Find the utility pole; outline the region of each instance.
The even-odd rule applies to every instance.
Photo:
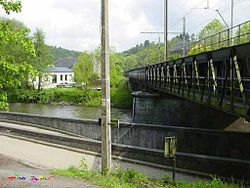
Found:
[[[140,33],[143,34],[157,34],[158,36],[158,44],[159,58],[159,64],[161,61],[161,39],[160,35],[163,34],[165,34],[165,32],[159,31],[144,31]],[[167,32],[168,35],[173,34],[182,34],[182,32],[173,32],[169,31],[171,32]],[[164,54],[164,62],[165,60],[165,52]]]
[[[161,62],[161,39],[159,34],[158,39],[159,37],[158,44],[158,53],[159,51],[158,56],[159,60],[158,60],[160,64]]]
[[[231,29],[234,25],[234,0],[231,0]]]
[[[167,61],[168,59],[168,0],[164,0],[164,61]]]
[[[110,169],[111,165],[111,131],[110,122],[111,118],[110,105],[110,76],[109,55],[109,16],[108,11],[109,1],[107,0],[101,0],[101,69],[102,91],[102,114],[101,123],[102,145],[102,171],[107,173]]]
[[[183,57],[187,56],[186,55],[186,19],[187,18],[183,17]]]
[[[160,34],[164,33],[162,32],[158,31],[160,32],[154,31],[144,31],[140,33],[143,34],[158,34],[158,52],[159,64],[161,61],[161,51],[160,53],[161,47],[161,41]]]
[[[207,0],[207,5],[206,9],[209,9],[209,0]]]

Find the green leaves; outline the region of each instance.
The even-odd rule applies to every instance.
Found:
[[[34,46],[31,39],[28,35],[29,35],[29,29],[22,24],[22,23],[15,20],[5,19],[0,19],[0,109],[8,109],[7,91],[12,90],[15,88],[20,87],[23,80],[28,80],[28,75],[34,74],[34,70],[32,66],[27,63],[31,57],[35,56]],[[5,11],[9,14],[11,11],[18,12],[21,10],[21,5],[20,1],[15,1],[0,0],[0,6],[2,6]]]
[[[225,29],[226,29],[224,25],[217,19],[214,19],[213,21],[208,24],[204,27],[203,28],[198,35],[199,40],[200,39],[208,36],[221,31]]]
[[[94,65],[93,67],[94,61],[93,54],[92,54],[88,52],[82,52],[80,56],[78,61],[77,62],[74,66],[74,78],[78,83],[82,83],[87,84],[93,82],[95,82],[99,77],[94,71]]]
[[[0,0],[0,4],[3,8],[7,14],[10,14],[10,12],[20,12],[22,7],[21,2],[21,1],[5,0]]]

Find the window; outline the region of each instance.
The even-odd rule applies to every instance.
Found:
[[[60,80],[63,81],[63,75],[60,75]]]
[[[67,81],[67,76],[69,75],[65,75],[65,81]]]
[[[57,75],[53,75],[52,82],[53,83],[57,83]]]

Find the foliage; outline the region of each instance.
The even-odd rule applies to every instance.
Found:
[[[151,188],[157,187],[172,188],[239,188],[244,187],[236,184],[231,184],[222,182],[219,178],[214,178],[211,180],[202,180],[195,182],[190,183],[186,182],[177,182],[175,183],[171,181],[169,177],[163,177],[159,179],[151,178],[147,177],[141,173],[137,171],[129,169],[125,170],[120,169],[119,167],[114,170],[108,175],[103,174],[103,173],[88,169],[84,158],[81,163],[79,168],[72,166],[65,170],[61,170],[57,169],[56,170],[52,170],[52,174],[62,176],[75,177],[79,177],[97,185],[104,186],[112,188],[136,188],[140,187]]]
[[[21,5],[21,1],[5,0],[0,0],[0,6],[2,6],[6,13],[9,14],[11,13],[9,12],[20,12],[22,7]]]
[[[38,28],[34,34],[33,41],[35,48],[36,57],[31,60],[33,67],[37,70],[38,74],[38,91],[42,90],[41,89],[41,84],[43,75],[46,73],[46,68],[50,65],[52,65],[52,58],[48,48],[46,44],[45,43],[45,36],[44,32],[40,29],[39,30]]]
[[[40,92],[36,90],[19,89],[10,91],[8,93],[8,101],[14,103],[14,102],[25,103],[39,103],[43,104],[64,103],[77,105],[81,105],[91,107],[99,107],[101,104],[101,92],[96,90],[84,88],[83,89],[77,88],[55,88],[51,89],[45,89]],[[130,108],[132,104],[132,98],[128,89],[124,82],[119,88],[113,88],[111,91],[111,106],[118,108]]]
[[[39,98],[38,96],[39,101],[37,102],[44,104],[54,103],[65,102],[71,104],[80,105],[89,106],[93,107],[100,106],[101,102],[100,92],[93,90],[73,88],[55,88],[53,89],[44,90],[39,94]]]
[[[80,56],[80,52],[72,50],[69,50],[59,47],[48,46],[49,50],[52,55],[54,61],[55,60],[62,59],[70,57],[78,57]]]
[[[111,88],[111,103],[112,107],[128,109],[131,108],[132,104],[132,97],[128,88],[126,84],[128,83],[125,81],[118,87]]]
[[[101,93],[98,91],[89,89],[71,88],[52,88],[54,89],[49,89],[43,90],[40,92],[33,90],[21,89],[10,92],[9,93],[9,102],[32,103],[50,104],[57,103],[64,103],[78,105],[88,106],[92,107],[96,107],[100,106],[101,102]]]
[[[240,37],[240,41],[241,45],[243,43],[249,42],[250,40],[250,22],[246,24],[242,26],[241,25],[240,32],[240,34],[238,30],[237,34],[243,35]]]
[[[93,61],[92,54],[88,52],[82,52],[77,62],[74,66],[74,78],[76,82],[81,83],[85,83],[86,85],[89,83],[94,82],[98,79],[98,75],[95,73],[94,72]]]
[[[215,19],[209,23],[204,27],[203,28],[199,33],[198,36],[199,39],[201,39],[211,35],[215,33],[217,33],[225,29],[226,29],[224,25],[217,19]]]
[[[1,47],[0,56],[0,109],[8,109],[7,96],[6,90],[7,91],[20,86],[23,79],[27,77],[27,73],[34,74],[34,70],[32,66],[28,64],[25,58],[19,57],[18,53],[19,54],[25,54],[28,56],[34,56],[34,47],[31,38],[27,36],[29,35],[29,30],[21,24],[14,21],[6,20],[2,19],[0,22],[0,49]],[[21,5],[19,1],[16,2],[12,1],[6,1],[0,0],[0,4],[8,14],[12,11],[17,12],[21,11]],[[9,47],[14,47],[12,49],[5,50]]]
[[[220,37],[220,40],[227,39],[227,32],[224,33],[224,31],[220,36],[218,35],[214,35],[214,36],[210,38],[210,37],[205,40],[201,40],[204,38],[210,36],[223,30],[226,29],[224,25],[217,19],[215,19],[209,23],[200,31],[198,35],[198,39],[200,39],[200,41],[189,49],[188,54],[189,55],[193,55],[207,51],[215,50],[216,49],[220,47],[218,46],[226,46],[227,44],[227,42],[218,43],[212,46],[209,44],[216,42],[214,41],[219,41],[219,39]]]

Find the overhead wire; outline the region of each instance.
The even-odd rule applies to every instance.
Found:
[[[203,1],[194,7],[189,10],[191,11],[189,11],[183,16],[182,17],[182,18],[181,18],[175,22],[175,23],[170,26],[170,27],[174,27],[183,20],[181,19],[184,17],[186,17],[191,14],[194,8],[198,8],[200,6],[206,1],[208,0],[203,0]]]

